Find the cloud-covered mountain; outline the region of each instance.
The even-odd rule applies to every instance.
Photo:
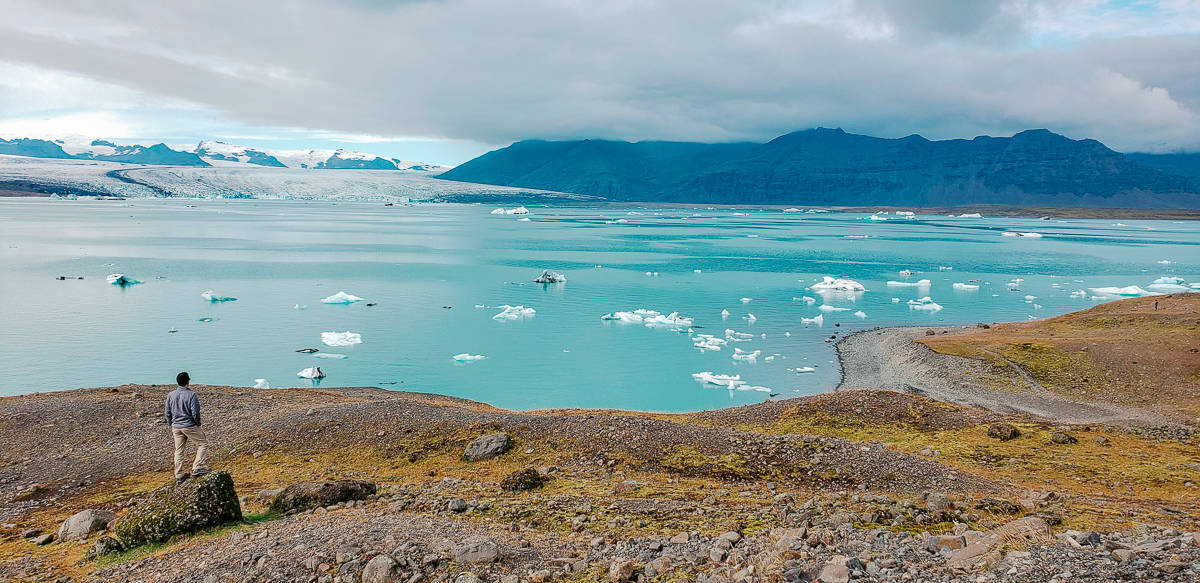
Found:
[[[358,169],[430,172],[444,171],[446,167],[378,156],[374,154],[337,149],[277,150],[259,149],[209,140],[202,141],[191,149],[174,149],[162,143],[149,146],[135,145],[119,145],[110,141],[85,139],[78,136],[66,139],[52,140],[23,138],[0,140],[0,154],[45,158],[79,159],[152,165],[199,166],[253,166],[304,169]]]
[[[476,158],[441,175],[445,179],[604,196],[612,200],[750,204],[943,206],[979,204],[1153,208],[1200,208],[1200,183],[1135,160],[1092,139],[1073,140],[1046,130],[1026,130],[1009,138],[981,136],[971,139],[932,141],[916,135],[894,140],[847,133],[837,129],[816,128],[787,134],[765,143],[624,142],[596,140],[566,141],[523,141]]]

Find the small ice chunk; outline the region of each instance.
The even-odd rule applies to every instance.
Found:
[[[509,209],[505,211],[505,214],[514,215],[522,215],[529,214],[529,210],[524,206],[520,206],[515,208]]]
[[[886,217],[875,214],[868,216],[869,221],[870,220],[875,221],[886,221],[889,219]]]
[[[269,384],[266,379],[262,378],[254,379],[254,384],[252,388],[259,389],[268,389],[270,388]]]
[[[853,315],[860,319],[865,319],[867,318],[867,314],[861,310],[857,310]]]
[[[741,380],[740,375],[734,375],[716,374],[712,372],[704,371],[706,372],[692,373],[693,379],[704,384],[709,384],[726,387],[732,390],[741,385],[746,385],[745,381]]]
[[[844,307],[838,307],[826,304],[821,305],[817,308],[824,312],[832,312],[849,311],[850,308]]]
[[[912,271],[908,269],[903,269],[898,272],[900,276],[904,277],[908,277],[913,275],[913,271]]]
[[[730,316],[730,312],[726,309],[721,310],[721,315],[722,319],[726,319]]]
[[[932,312],[940,311],[943,307],[932,300],[930,297],[926,296],[918,300],[909,300],[908,303],[910,309],[920,310]]]
[[[928,287],[931,285],[931,281],[927,279],[922,279],[916,282],[889,281],[885,282],[887,287]]]
[[[1023,298],[1028,302],[1030,302],[1036,299],[1036,296],[1031,295],[1027,295]]]
[[[701,274],[702,272],[702,270],[700,269],[695,269],[694,268],[693,273],[697,274]]]
[[[329,304],[341,304],[348,305],[356,302],[363,301],[363,298],[341,291],[336,293],[321,300],[322,303]]]
[[[747,297],[743,297],[740,299],[741,303],[746,304],[751,302],[752,298]]]
[[[952,271],[954,267],[950,266],[940,266],[938,267],[939,271]]]
[[[214,303],[233,301],[238,299],[234,297],[222,296],[217,295],[211,290],[202,291],[201,297],[205,300]]]
[[[808,288],[814,291],[841,291],[858,292],[865,291],[865,287],[859,282],[852,280],[827,276],[823,276],[823,281],[812,285]]]
[[[812,305],[816,303],[817,299],[809,296],[803,296],[798,298],[793,296],[793,301],[800,301],[808,305]]]
[[[531,219],[527,217],[523,217],[516,220],[519,222],[531,222]]]
[[[956,216],[959,218],[982,218],[982,215],[979,213],[963,213]]]
[[[453,360],[462,363],[469,362],[473,362],[481,360],[488,358],[482,355],[474,355],[467,353],[462,353],[452,356]]]
[[[296,375],[301,378],[312,379],[321,379],[326,377],[326,374],[322,371],[320,367],[312,367],[301,370]]]
[[[131,278],[124,274],[110,274],[106,279],[109,284],[121,287],[143,283],[141,281]]]
[[[501,208],[496,208],[490,212],[490,214],[495,215],[501,215],[506,214],[506,213],[505,209]]]
[[[535,308],[528,308],[522,305],[514,306],[505,304],[500,306],[501,312],[492,317],[496,320],[517,320],[532,317],[536,314]]]
[[[1163,259],[1165,260],[1160,260],[1155,263],[1157,263],[1163,265],[1169,265],[1173,262],[1172,261]]]
[[[336,353],[317,352],[310,355],[318,358],[331,359],[347,359],[348,355]]]
[[[344,332],[321,332],[322,342],[329,346],[349,346],[362,343],[361,335],[357,333],[348,331]]]
[[[546,269],[533,281],[536,283],[549,284],[565,282],[566,278],[565,275]]]
[[[725,336],[727,340],[737,342],[753,339],[753,334],[737,332],[731,329],[725,329]]]
[[[898,303],[902,300],[901,299],[897,297],[890,298],[892,303]]]
[[[805,366],[799,367],[791,370],[797,374],[810,373],[815,372],[815,368],[810,366]]]
[[[702,351],[720,351],[726,345],[727,341],[722,338],[707,334],[697,334],[692,338],[694,347]]]
[[[980,287],[979,285],[959,282],[955,282],[952,286],[954,290],[965,291],[978,291]]]
[[[1042,234],[1034,232],[1011,232],[1007,231],[1002,233],[1002,236],[1007,237],[1030,238],[1041,238],[1044,236]]]
[[[756,316],[752,313],[748,313],[748,314],[745,318],[749,323],[753,323],[757,321],[757,320]]]
[[[1083,290],[1074,290],[1069,295],[1070,298],[1086,298],[1087,292]]]
[[[805,325],[811,324],[815,324],[819,326],[823,326],[823,314],[817,316],[813,318],[807,318],[801,317],[801,323]]]
[[[293,309],[298,310],[307,310],[309,306],[305,305],[295,304]]]
[[[756,363],[757,359],[761,354],[761,350],[747,351],[735,347],[734,350],[733,359],[736,360],[751,363]]]

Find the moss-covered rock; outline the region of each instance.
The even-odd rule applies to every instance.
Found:
[[[346,501],[363,500],[376,493],[376,483],[358,480],[329,480],[296,483],[287,487],[271,502],[270,511],[277,514],[282,514],[331,505]]]
[[[155,490],[145,499],[135,504],[127,514],[118,519],[113,529],[113,534],[126,549],[153,542],[165,542],[173,536],[197,531],[242,519],[242,510],[229,472],[217,471],[178,484],[172,483]]]
[[[517,471],[507,476],[501,481],[500,485],[502,489],[510,491],[521,491],[532,490],[541,487],[545,482],[545,478],[535,468],[527,468]]]

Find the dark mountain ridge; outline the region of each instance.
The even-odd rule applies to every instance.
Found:
[[[622,201],[756,204],[947,206],[973,204],[1154,208],[1200,208],[1200,181],[1187,178],[1176,168],[1188,161],[1154,164],[1113,151],[1094,139],[1073,140],[1043,129],[1023,131],[1013,136],[932,141],[916,135],[895,139],[850,134],[838,129],[819,128],[789,133],[765,143],[626,142],[599,140],[557,141],[527,140],[490,152],[440,175],[444,179],[595,195]]]

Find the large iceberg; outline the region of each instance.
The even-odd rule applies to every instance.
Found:
[[[1163,276],[1155,280],[1146,287],[1147,290],[1160,293],[1186,293],[1196,291],[1192,285],[1187,284],[1183,278],[1170,276]]]
[[[206,300],[210,302],[215,303],[233,301],[238,300],[235,297],[221,296],[216,295],[212,290],[207,290],[201,293],[201,297]]]
[[[363,298],[341,291],[336,293],[321,300],[324,304],[351,304],[356,302],[363,301]]]
[[[1154,292],[1151,292],[1136,285],[1121,287],[1109,287],[1089,288],[1094,295],[1108,296],[1141,297],[1141,296],[1158,295]]]
[[[532,281],[536,283],[548,284],[565,282],[566,278],[565,275],[549,270],[543,270],[542,274]]]
[[[124,274],[112,274],[107,277],[107,282],[113,285],[122,287],[142,283],[141,281],[129,277]]]
[[[865,291],[865,287],[861,283],[848,279],[838,278],[827,276],[823,276],[823,281],[819,283],[814,284],[809,287],[812,291],[829,291],[852,292],[860,292]]]
[[[518,320],[534,316],[537,311],[533,308],[528,308],[522,305],[512,306],[507,304],[499,306],[503,310],[492,318],[496,320]]]
[[[348,331],[344,332],[321,332],[322,342],[329,346],[349,346],[362,343],[361,335],[357,333]]]
[[[940,311],[943,307],[932,300],[930,297],[926,296],[918,300],[909,300],[908,303],[910,309],[920,310],[932,312]]]
[[[315,380],[325,378],[326,374],[322,371],[320,367],[312,367],[301,370],[296,375],[301,378],[311,379]]]

